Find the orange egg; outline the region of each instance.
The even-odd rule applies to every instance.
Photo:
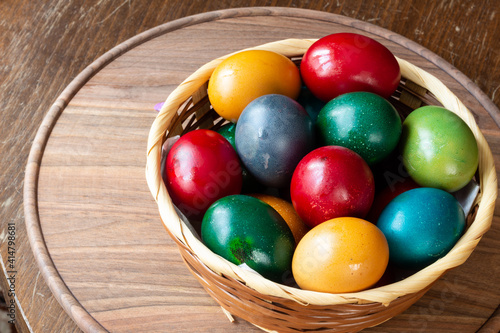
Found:
[[[270,195],[262,194],[251,194],[251,196],[255,197],[263,201],[268,204],[272,207],[278,212],[288,225],[291,230],[293,235],[295,239],[297,245],[304,235],[309,231],[309,227],[306,226],[296,212],[292,204],[284,200]]]
[[[300,93],[301,85],[300,73],[297,66],[288,58],[275,52],[260,50],[249,50],[240,52],[228,57],[219,64],[212,73],[208,86],[208,97],[215,111],[222,117],[232,122],[236,122],[244,108],[252,101],[258,97],[269,94],[281,94],[296,99]]]
[[[385,272],[389,258],[389,250],[387,241],[384,235],[374,224],[358,218],[346,217],[342,217],[329,220],[315,227],[305,235],[299,243],[295,251],[292,263],[292,271],[297,284],[303,289],[323,292],[338,293],[356,292],[369,288],[379,280]]]

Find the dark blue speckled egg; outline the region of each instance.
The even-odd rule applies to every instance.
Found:
[[[269,94],[258,98],[249,103],[242,112],[236,125],[235,137],[236,149],[242,162],[252,175],[263,184],[267,186],[280,188],[288,185],[294,170],[299,161],[314,148],[313,122],[303,107],[296,101],[286,96],[277,94]]]
[[[458,201],[448,192],[434,188],[423,187],[404,192],[391,201],[382,212],[376,224],[384,234],[389,244],[390,262],[400,267],[412,269],[420,269],[431,264],[448,253],[462,235],[466,225],[464,213]]]

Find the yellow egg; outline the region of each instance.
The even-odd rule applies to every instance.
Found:
[[[387,241],[384,235],[374,224],[358,218],[346,217],[340,217],[322,223],[310,230],[299,243],[294,254],[292,264],[292,271],[296,282],[302,289],[333,293],[345,293],[361,291],[372,286],[381,278],[385,271],[389,260],[389,250]]]
[[[208,86],[208,97],[215,111],[222,117],[232,122],[236,122],[244,108],[252,101],[258,97],[269,94],[281,94],[296,99],[300,93],[301,85],[300,73],[297,66],[288,58],[278,53],[264,50],[250,50],[236,53],[222,61],[215,69],[210,78]]]
[[[262,194],[251,194],[251,196],[255,197],[263,201],[268,204],[272,207],[278,212],[288,225],[291,230],[295,240],[297,245],[304,235],[309,231],[309,227],[306,226],[296,212],[292,204],[284,200],[270,195]]]

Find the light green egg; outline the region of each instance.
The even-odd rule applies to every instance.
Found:
[[[412,112],[403,123],[402,133],[399,147],[405,168],[411,177],[422,186],[438,188],[451,192],[457,191],[463,187],[473,178],[478,166],[478,148],[476,140],[469,126],[456,114],[442,107],[432,106],[424,106]]]

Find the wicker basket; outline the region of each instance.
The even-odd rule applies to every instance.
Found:
[[[178,246],[185,263],[204,288],[222,307],[229,319],[233,320],[232,315],[242,318],[267,331],[288,332],[318,331],[351,332],[378,325],[402,312],[422,297],[437,279],[447,271],[465,262],[491,224],[497,195],[497,181],[493,157],[489,147],[472,115],[455,95],[435,77],[402,59],[398,59],[402,75],[402,82],[391,100],[403,115],[424,104],[440,104],[459,115],[472,129],[479,147],[479,167],[476,176],[480,189],[474,205],[473,213],[468,216],[469,228],[449,253],[438,261],[405,279],[388,285],[355,293],[333,294],[303,290],[275,283],[229,262],[210,251],[193,232],[191,227],[177,212],[170,199],[163,181],[161,172],[162,148],[166,138],[198,128],[211,128],[222,125],[223,120],[211,109],[207,95],[207,84],[213,69],[228,55],[212,61],[201,67],[176,88],[167,99],[151,128],[148,144],[146,174],[150,191],[157,202],[161,218],[167,231]],[[304,53],[315,40],[289,39],[259,46],[253,49],[263,49],[278,52],[298,62]]]

